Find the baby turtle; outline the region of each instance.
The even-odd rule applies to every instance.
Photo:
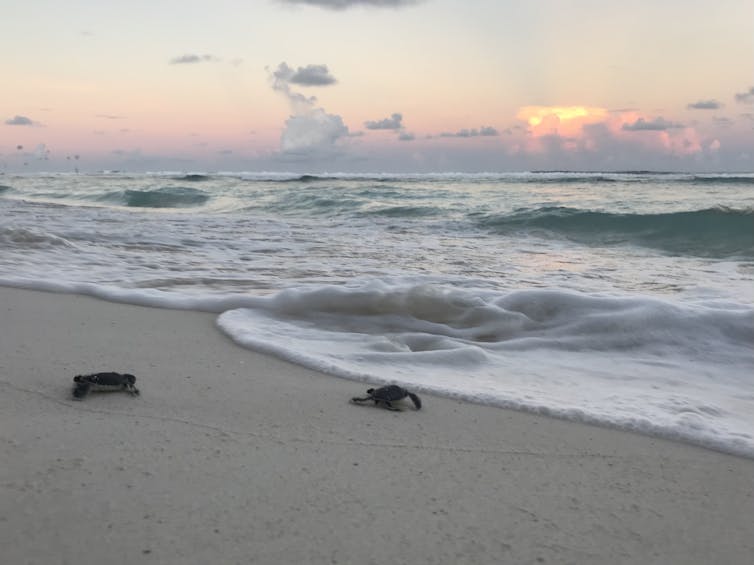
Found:
[[[126,391],[135,396],[140,394],[135,385],[136,377],[131,374],[124,374],[113,372],[103,372],[87,375],[78,375],[73,378],[75,385],[73,391],[73,395],[74,399],[81,400],[87,396],[89,392],[96,391]]]
[[[382,405],[389,410],[400,411],[400,408],[393,406],[392,403],[397,402],[409,397],[418,411],[422,405],[420,398],[415,394],[410,392],[404,388],[396,385],[388,385],[376,389],[372,388],[367,390],[367,397],[361,398],[358,397],[352,398],[352,402],[366,402],[372,400],[377,405]]]

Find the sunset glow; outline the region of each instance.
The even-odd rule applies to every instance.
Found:
[[[525,106],[520,109],[516,117],[529,125],[532,133],[535,137],[545,135],[560,135],[569,137],[579,135],[584,125],[604,121],[608,114],[607,109],[581,106]]]
[[[260,0],[253,3],[228,0],[200,17],[176,0],[109,9],[87,0],[71,0],[62,13],[51,0],[33,5],[15,3],[0,22],[0,45],[11,55],[0,60],[3,83],[0,104],[0,170],[57,170],[73,152],[92,168],[124,167],[122,155],[144,156],[128,162],[128,166],[254,169],[411,170],[419,164],[427,170],[520,170],[534,167],[599,168],[621,162],[620,168],[647,168],[654,160],[656,168],[730,168],[748,170],[754,166],[754,86],[748,73],[754,42],[746,0],[726,0],[724,15],[712,19],[703,4],[689,6],[676,0],[632,6],[607,2],[595,15],[593,3],[577,0],[566,9],[556,0],[511,5],[493,0],[478,0],[473,12],[460,17],[457,3],[448,0],[400,1],[385,9],[380,2],[338,1],[339,10],[328,10],[329,1]],[[682,8],[685,25],[668,29],[662,22],[674,21]],[[43,161],[34,153],[16,147],[45,147]],[[393,32],[394,41],[384,43],[385,30]],[[636,21],[643,21],[642,34],[635,34]],[[143,34],[144,21],[153,33]]]

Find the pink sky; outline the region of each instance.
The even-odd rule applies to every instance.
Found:
[[[662,2],[573,1],[535,0],[529,3],[481,0],[468,7],[453,0],[397,1],[389,8],[345,0],[340,10],[329,9],[329,0],[243,2],[220,0],[210,9],[193,2],[136,2],[114,9],[89,0],[73,0],[65,5],[47,0],[15,7],[0,21],[0,48],[14,56],[2,58],[3,89],[0,98],[0,170],[64,170],[77,154],[79,166],[94,170],[104,168],[226,170],[522,170],[531,168],[709,170],[753,170],[754,160],[754,80],[750,69],[754,48],[754,10],[748,1]]]

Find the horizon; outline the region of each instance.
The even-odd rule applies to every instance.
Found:
[[[4,85],[0,100],[0,172],[145,171],[287,171],[298,173],[391,171],[395,174],[547,171],[592,172],[648,171],[690,173],[746,173],[754,170],[754,83],[750,71],[754,34],[751,6],[747,0],[636,2],[629,6],[616,2],[538,0],[528,3],[477,0],[471,7],[457,0],[221,0],[210,8],[191,2],[138,0],[126,6],[103,6],[91,0],[71,0],[63,12],[54,0],[43,0],[31,6],[8,5],[0,29],[0,46],[13,55],[0,62]]]

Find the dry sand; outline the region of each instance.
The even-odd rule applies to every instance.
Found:
[[[425,395],[423,410],[397,413],[347,402],[367,386],[324,375],[237,347],[214,327],[214,315],[113,304],[86,297],[0,288],[0,563],[5,564],[301,564],[491,563],[658,564],[752,564],[754,557],[754,461],[683,444]],[[135,373],[143,395],[94,394],[81,403],[69,399],[73,374],[111,370]]]

